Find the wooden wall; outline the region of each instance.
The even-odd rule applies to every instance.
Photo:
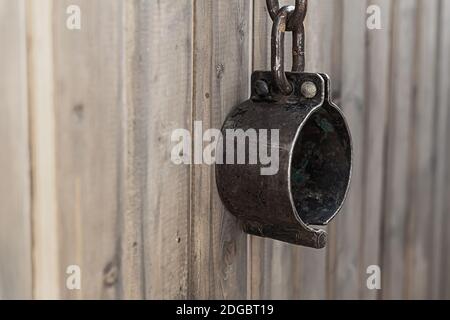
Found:
[[[39,0],[0,0],[0,41],[7,44],[0,52],[0,298],[137,299],[382,299],[450,298],[450,219],[449,212],[450,108],[450,0],[311,0],[306,25],[307,71],[327,72],[331,77],[334,97],[348,117],[354,141],[354,170],[350,194],[341,213],[327,228],[330,235],[328,248],[319,251],[246,235],[222,205],[215,187],[214,167],[206,165],[177,166],[170,161],[172,130],[183,128],[193,132],[195,121],[202,121],[204,129],[219,128],[231,107],[248,98],[251,71],[269,69],[271,23],[264,0]],[[82,30],[66,29],[67,7],[74,4],[82,9]],[[371,4],[381,6],[382,30],[370,30],[366,27],[367,9]],[[82,267],[82,290],[67,290],[67,267],[71,265]],[[381,266],[382,290],[367,290],[366,282],[368,265]]]

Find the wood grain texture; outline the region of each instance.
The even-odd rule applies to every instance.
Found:
[[[349,193],[341,214],[336,217],[336,247],[334,264],[336,276],[334,280],[333,297],[339,299],[357,299],[362,285],[361,280],[360,252],[362,235],[361,230],[362,220],[364,176],[363,172],[364,168],[364,122],[366,109],[365,100],[365,71],[366,11],[367,6],[366,1],[356,0],[347,0],[343,2],[342,77],[341,106],[347,118],[353,141],[353,164],[352,179]]]
[[[149,76],[147,69],[148,58],[143,52],[142,44],[146,41],[140,41],[142,31],[145,36],[149,28],[141,28],[141,24],[146,22],[142,21],[143,17],[139,16],[140,3],[136,1],[125,1],[123,15],[125,31],[123,42],[125,46],[124,57],[124,97],[126,105],[126,138],[125,142],[126,154],[125,158],[124,207],[122,219],[121,252],[121,262],[122,296],[126,299],[143,299],[145,295],[145,279],[143,223],[146,206],[147,192],[147,169],[149,157],[148,142],[148,105],[147,85]]]
[[[54,88],[54,74],[52,16],[52,1],[48,0],[38,2],[29,0],[26,3],[27,18],[28,74],[28,93],[30,120],[30,143],[32,167],[32,219],[33,281],[33,298],[40,299],[56,299],[60,297],[60,288],[64,283],[59,282],[61,273],[59,262],[57,202],[56,185],[56,152]]]
[[[368,275],[367,268],[372,265],[381,266],[381,231],[383,210],[384,164],[386,137],[386,130],[388,118],[390,71],[390,37],[392,30],[391,14],[392,10],[392,1],[386,0],[373,0],[367,2],[368,6],[375,5],[381,9],[381,29],[367,30],[365,84],[365,105],[366,111],[364,123],[364,132],[363,179],[364,183],[363,190],[363,202],[361,234],[361,240],[359,284],[360,298],[365,299],[377,299],[379,292],[375,290],[369,290],[366,285]]]
[[[442,256],[442,270],[440,275],[440,279],[441,284],[440,289],[441,298],[446,299],[450,299],[450,275],[447,273],[450,268],[450,256],[449,251],[450,245],[450,215],[448,214],[450,211],[450,198],[447,193],[446,199],[444,205],[444,216],[442,225],[443,233],[441,240],[442,242],[442,250],[440,253]],[[449,168],[450,158],[450,139],[448,139],[448,132],[447,137],[445,145],[446,151],[446,160],[447,168],[445,178],[446,192],[450,187],[450,172]],[[448,115],[447,120],[447,128],[449,128],[450,122],[450,115]],[[448,7],[442,12],[446,12],[445,13],[446,18],[449,12]],[[447,88],[447,99],[450,99],[450,92]]]
[[[442,250],[440,253],[442,256],[442,271],[439,276],[439,280],[441,284],[439,289],[440,293],[440,298],[446,299],[450,299],[450,277],[447,271],[450,267],[449,249],[450,239],[450,218],[448,214],[450,207],[450,201],[448,196],[445,202],[445,212],[447,213],[444,218],[442,226],[443,230],[443,234],[441,239],[442,243]],[[450,185],[450,174],[448,168],[445,175],[445,179],[447,191]],[[450,144],[448,138],[446,146],[447,152],[446,160],[449,164],[450,154]],[[449,120],[448,124],[450,124],[450,118]]]
[[[387,151],[385,161],[385,174],[383,212],[383,232],[382,299],[400,299],[405,297],[406,291],[405,272],[409,266],[405,260],[406,256],[406,243],[409,220],[410,183],[410,162],[412,129],[411,131],[412,108],[415,100],[413,88],[415,74],[414,69],[415,61],[414,56],[416,40],[416,33],[410,30],[414,30],[417,12],[417,1],[401,0],[395,2],[393,8],[393,25],[390,78],[390,99],[387,132]]]
[[[26,17],[24,1],[18,1],[0,0],[0,40],[4,45],[0,51],[0,113],[0,222],[0,299],[30,299],[32,295],[31,235],[31,202],[29,138],[27,95],[26,44]]]
[[[220,129],[229,111],[235,106],[249,97],[249,88],[251,64],[252,1],[240,0],[231,2],[227,0],[210,1],[199,0],[194,2],[194,27],[193,31],[195,35],[193,63],[193,107],[192,111],[193,121],[201,121],[204,130],[211,128]],[[191,195],[190,232],[191,242],[190,249],[189,298],[198,299],[245,299],[247,295],[247,236],[242,231],[236,220],[223,206],[217,193],[213,166],[201,164],[192,166],[191,172],[192,186]]]
[[[416,26],[417,34],[416,45],[418,49],[415,57],[415,101],[413,102],[411,148],[411,196],[408,213],[409,217],[407,241],[407,282],[406,299],[425,299],[431,295],[431,264],[432,244],[430,235],[432,231],[433,213],[434,206],[433,197],[434,172],[435,168],[434,163],[433,148],[435,120],[434,116],[436,105],[437,72],[438,10],[438,1],[427,1],[419,0]]]
[[[330,75],[332,78],[332,96],[335,103],[342,108],[341,100],[342,94],[342,75],[343,71],[342,64],[342,56],[343,52],[342,48],[343,32],[343,0],[339,0],[337,1],[332,1],[334,6],[333,11],[333,19],[331,25],[333,31],[332,42],[332,53],[330,61]],[[326,276],[327,285],[326,299],[333,299],[335,295],[336,275],[337,232],[342,232],[338,230],[338,225],[335,219],[327,226],[329,239],[327,247],[327,263]],[[339,214],[343,214],[342,209]]]
[[[434,154],[435,168],[434,173],[435,177],[433,190],[434,196],[434,205],[432,225],[432,247],[431,245],[432,266],[429,271],[431,275],[430,285],[431,291],[429,298],[436,299],[444,298],[449,299],[450,278],[446,271],[450,265],[448,257],[450,252],[448,244],[449,226],[448,212],[449,207],[447,206],[449,185],[447,179],[449,175],[449,164],[450,157],[448,153],[450,149],[448,141],[449,131],[450,81],[450,58],[450,30],[447,26],[447,22],[450,18],[450,1],[440,1],[438,7],[439,25],[438,30],[437,87],[435,118],[435,125]]]
[[[120,263],[120,225],[122,210],[121,188],[123,183],[124,119],[124,111],[122,57],[123,53],[122,38],[122,1],[111,1],[107,0],[95,1],[82,0],[78,1],[54,1],[52,10],[53,52],[53,82],[55,165],[55,185],[57,202],[58,244],[58,285],[61,298],[108,299],[120,297],[119,285]],[[67,290],[66,285],[66,270],[69,265],[80,265],[82,278],[81,290]],[[81,30],[70,30],[66,28],[67,10],[68,5],[79,5],[82,14]]]
[[[142,265],[139,265],[139,256],[135,256],[135,269],[141,273],[141,278],[136,281],[135,294],[139,295],[141,291],[146,299],[183,299],[188,297],[189,230],[190,198],[190,167],[183,165],[175,165],[170,158],[172,146],[171,137],[172,131],[178,129],[190,130],[191,124],[192,95],[193,85],[192,56],[193,36],[193,2],[183,0],[171,1],[137,1],[133,2],[133,38],[126,41],[132,46],[131,53],[127,59],[131,59],[129,86],[128,130],[131,135],[128,140],[128,155],[127,168],[132,171],[128,182],[132,187],[128,202],[127,215],[131,219],[130,234],[126,250],[132,249],[143,250]]]

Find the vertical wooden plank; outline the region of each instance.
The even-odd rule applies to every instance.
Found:
[[[298,266],[295,266],[294,258],[299,249],[294,246],[274,240],[250,236],[249,268],[250,272],[249,277],[251,282],[249,298],[254,299],[295,299],[300,283],[298,280]],[[273,23],[267,11],[266,1],[262,0],[254,0],[253,19],[254,19],[253,30],[253,70],[270,70],[271,42],[271,32]],[[287,32],[285,40],[285,63],[287,71],[292,63],[292,58],[290,53],[291,43],[291,34]],[[280,1],[280,5],[286,5],[290,3],[289,1]]]
[[[343,5],[343,30],[342,53],[342,90],[341,103],[343,110],[347,117],[353,140],[353,168],[351,185],[348,197],[340,215],[336,219],[336,236],[335,269],[336,275],[334,287],[334,298],[343,299],[357,299],[361,285],[360,280],[360,260],[362,212],[363,208],[363,182],[364,158],[363,152],[364,146],[364,123],[366,106],[364,105],[365,97],[365,54],[366,12],[367,6],[366,1],[354,0],[344,0]]]
[[[27,16],[28,60],[28,77],[30,124],[30,137],[32,169],[32,206],[33,260],[33,297],[37,299],[55,299],[60,297],[60,276],[64,271],[60,270],[59,261],[57,225],[58,225],[57,216],[56,175],[55,117],[54,93],[53,54],[52,49],[53,43],[52,20],[52,1],[46,0],[38,2],[30,0],[26,1]]]
[[[193,79],[194,83],[193,120],[202,122],[203,131],[212,128],[219,129],[231,108],[248,98],[251,66],[251,56],[252,2],[245,0],[230,1],[224,0],[212,1],[196,0],[194,10],[194,68]],[[247,295],[247,237],[242,231],[235,218],[228,213],[223,206],[217,193],[214,178],[214,167],[204,164],[192,166],[192,183],[191,222],[190,227],[191,243],[190,254],[191,260],[189,281],[190,289],[190,298],[201,299],[245,299]]]
[[[363,202],[361,236],[360,269],[359,277],[360,299],[376,299],[378,295],[378,290],[369,290],[366,285],[367,277],[367,268],[372,265],[381,266],[381,251],[380,244],[381,238],[383,202],[384,156],[386,137],[386,130],[388,112],[390,69],[390,53],[391,19],[392,1],[386,0],[369,0],[368,6],[374,5],[380,7],[381,21],[381,29],[367,30],[366,63],[365,77],[366,81],[366,93],[365,108],[366,108],[364,137]]]
[[[250,297],[253,299],[298,299],[301,285],[300,276],[300,268],[298,264],[298,259],[300,254],[301,248],[278,241],[250,236],[250,266],[251,292]],[[270,70],[271,44],[271,33],[273,23],[267,11],[266,1],[262,0],[255,0],[254,5],[253,70]],[[285,67],[288,71],[292,63],[292,55],[290,54],[292,46],[292,37],[291,33],[286,33],[285,38]],[[280,2],[280,6],[292,4],[292,2],[286,0]]]
[[[129,237],[127,241],[128,249],[141,250],[143,258],[140,263],[139,251],[135,253],[127,268],[137,272],[138,280],[126,290],[132,297],[143,294],[146,299],[182,299],[188,297],[188,263],[190,188],[190,173],[189,166],[178,166],[171,162],[171,135],[173,130],[191,128],[192,87],[193,2],[184,0],[168,1],[141,1],[131,2],[127,8],[128,26],[127,50],[128,102],[128,143],[127,161],[128,179],[127,212]]]
[[[2,75],[0,79],[0,177],[0,255],[1,259],[0,268],[0,299],[30,299],[32,295],[31,238],[30,213],[31,206],[29,138],[28,123],[26,56],[26,19],[24,1],[18,1],[0,0],[0,41],[3,45],[0,51],[0,71]]]
[[[436,81],[438,9],[438,1],[427,1],[419,0],[418,5],[419,12],[416,22],[417,37],[416,44],[416,73],[414,77],[415,81],[414,85],[416,98],[413,104],[412,122],[411,161],[411,198],[409,202],[409,226],[407,240],[407,299],[425,299],[430,297],[431,291],[430,283],[431,242],[430,236],[433,216],[433,185],[434,179],[433,147],[435,122],[434,115],[436,104]]]
[[[333,31],[332,42],[332,51],[330,64],[332,87],[331,87],[333,99],[337,105],[342,107],[341,103],[342,93],[342,56],[343,52],[342,48],[343,34],[343,0],[336,1],[332,1],[334,6],[333,11],[333,20],[331,27]],[[326,299],[333,299],[334,297],[336,281],[337,242],[338,224],[335,219],[328,227],[328,236],[327,257],[326,282],[327,290]],[[342,210],[339,214],[345,214]]]
[[[449,110],[450,92],[449,88],[450,84],[449,79],[449,59],[448,61],[450,46],[450,35],[448,27],[443,28],[445,29],[441,29],[441,40],[440,38],[441,47],[440,51],[441,53],[440,58],[446,61],[441,60],[440,71],[439,107],[439,109],[446,108],[446,112],[441,112],[442,118],[447,112],[447,119],[439,122],[446,127],[446,131],[442,131],[440,137],[444,137],[445,142],[441,141],[437,142],[437,148],[445,149],[446,157],[442,159],[446,168],[444,184],[444,193],[443,197],[445,198],[443,208],[442,239],[442,247],[440,252],[436,252],[435,255],[442,255],[441,267],[441,271],[438,279],[441,284],[439,289],[440,293],[440,298],[445,299],[450,299],[450,276],[448,272],[450,268],[450,214],[450,197],[448,197],[448,191],[450,187],[450,141],[449,136],[450,114]],[[441,28],[446,25],[450,15],[450,3],[447,1],[442,1],[441,18]]]
[[[125,188],[124,205],[121,240],[121,262],[122,294],[124,299],[143,299],[145,295],[145,288],[144,241],[143,226],[147,195],[147,170],[149,158],[148,141],[148,105],[148,95],[146,86],[149,81],[147,55],[143,54],[141,43],[145,43],[148,30],[145,26],[147,19],[142,21],[143,17],[139,16],[140,3],[136,1],[126,1],[124,5],[124,26],[125,30],[124,39],[125,48],[124,59],[124,93],[126,104],[126,125]]]
[[[450,197],[447,196],[444,205],[444,216],[442,228],[443,228],[442,242],[442,251],[440,252],[442,256],[442,267],[440,275],[441,287],[440,285],[441,299],[450,299],[450,276],[448,272],[450,268],[450,230],[450,215],[447,213],[450,212]],[[445,159],[447,167],[445,177],[445,190],[448,191],[450,187],[450,172],[449,168],[450,158],[450,139],[448,139],[448,130],[447,133],[447,137],[445,146],[446,150],[446,159]],[[447,110],[448,114],[447,121],[447,129],[450,125],[450,114]],[[447,87],[447,99],[450,99],[450,92]],[[444,11],[447,17],[449,10],[447,9]],[[447,106],[448,109],[448,103]]]
[[[251,237],[251,260],[252,298],[293,299],[324,299],[327,295],[328,250],[316,250],[298,247],[267,239]],[[308,15],[305,22],[306,32],[306,70],[313,72],[327,72],[331,77],[335,93],[339,91],[339,63],[333,64],[339,54],[340,29],[334,27],[340,23],[340,16],[335,14],[339,11],[339,2],[323,0],[309,3]],[[266,9],[265,1],[259,1],[254,2],[254,62],[254,69],[270,70],[270,35],[272,23]],[[289,32],[286,37],[286,69],[290,67],[291,62],[290,51],[290,36]],[[294,4],[291,2],[285,1],[281,4]]]
[[[415,34],[414,30],[417,10],[417,1],[405,0],[399,0],[394,3],[393,12],[393,23],[391,67],[391,89],[387,133],[387,152],[385,160],[384,206],[383,211],[384,228],[383,232],[382,299],[400,299],[405,297],[405,271],[409,267],[405,261],[406,239],[408,219],[409,183],[410,169],[411,117],[414,100],[413,83],[415,74],[414,70]]]
[[[448,274],[447,270],[449,265],[445,265],[446,260],[449,255],[448,242],[445,235],[449,235],[447,219],[449,210],[446,204],[447,198],[447,193],[449,186],[446,182],[446,177],[449,173],[448,166],[448,162],[450,158],[447,153],[450,148],[448,142],[448,129],[450,97],[449,91],[450,85],[450,58],[450,30],[447,26],[447,22],[450,18],[450,1],[440,0],[438,8],[439,21],[438,32],[438,55],[437,66],[438,70],[437,79],[437,106],[435,112],[435,138],[434,143],[435,161],[435,176],[433,192],[434,196],[433,200],[435,205],[433,214],[432,235],[432,245],[431,249],[432,259],[430,273],[430,279],[431,294],[430,298],[435,299],[450,298],[444,294],[450,286]]]
[[[51,35],[43,51],[32,57],[32,63],[43,73],[35,74],[33,85],[41,81],[48,87],[48,103],[47,118],[54,128],[37,144],[36,153],[46,152],[51,161],[45,168],[37,168],[37,176],[45,174],[47,168],[53,175],[46,181],[37,181],[33,190],[39,190],[48,181],[49,194],[54,202],[52,224],[38,216],[43,226],[35,231],[53,237],[46,242],[42,239],[37,239],[43,250],[49,250],[56,258],[56,270],[51,270],[57,277],[53,294],[62,298],[119,298],[120,240],[118,232],[120,227],[121,203],[123,132],[122,60],[122,1],[91,1],[81,0],[76,1],[54,1],[48,4],[50,11],[45,17],[50,20],[39,23],[50,29],[44,30]],[[66,286],[66,268],[71,265],[80,266],[82,279],[81,290],[68,290]],[[68,5],[79,5],[82,15],[81,30],[70,30],[66,28],[67,10]],[[31,38],[39,39],[40,31],[30,28]],[[47,70],[39,59],[40,54],[52,67]],[[36,126],[37,137],[48,129]],[[41,255],[36,257],[38,265],[45,258]],[[30,6],[38,7],[35,1],[29,1]],[[44,100],[36,106],[44,108]],[[49,297],[44,289],[42,297]],[[37,108],[33,116],[39,117]],[[44,149],[49,144],[53,150]]]
[[[272,256],[273,250],[273,241],[269,239],[259,238],[260,237],[249,236],[249,273],[248,277],[250,282],[248,298],[257,300],[260,299],[269,299],[274,298],[271,288],[272,278],[274,276],[271,264],[274,260]],[[262,0],[253,0],[253,35],[252,70],[270,70],[270,35],[272,22],[267,11],[266,2]]]
[[[323,72],[328,74],[331,79],[331,88],[338,103],[339,103],[341,82],[339,75],[340,70],[336,63],[341,64],[337,61],[340,55],[340,42],[341,30],[339,25],[341,17],[340,14],[340,7],[343,4],[339,1],[319,0],[321,1],[309,1],[308,14],[305,22],[306,42],[306,72]],[[297,298],[304,299],[324,299],[328,297],[329,273],[328,261],[331,253],[338,240],[335,236],[332,229],[330,236],[328,246],[326,249],[319,250],[307,248],[301,248],[296,255],[293,268],[298,269],[300,286],[299,291],[296,295]],[[332,227],[327,229],[329,230],[336,227],[337,219],[331,222]],[[346,214],[344,211],[340,214]],[[338,24],[339,28],[335,28]]]

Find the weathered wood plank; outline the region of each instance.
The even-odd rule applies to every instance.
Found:
[[[334,5],[333,12],[333,21],[331,25],[333,30],[332,45],[332,55],[330,59],[330,75],[332,83],[332,95],[333,99],[337,105],[341,106],[342,86],[342,46],[343,34],[342,36],[343,28],[343,0],[336,1],[332,1]],[[328,227],[328,238],[327,255],[326,284],[327,289],[326,296],[327,299],[333,299],[334,297],[336,270],[337,231],[337,223],[334,219]],[[341,214],[345,214],[341,210]]]
[[[52,12],[53,47],[52,58],[54,79],[49,83],[53,85],[54,118],[55,126],[54,136],[48,138],[55,143],[55,185],[57,201],[58,241],[58,265],[60,298],[106,299],[120,297],[119,283],[120,265],[120,237],[119,233],[122,213],[121,189],[123,181],[124,123],[123,73],[122,69],[123,49],[122,1],[96,1],[80,0],[78,1],[54,1]],[[70,291],[66,287],[66,268],[70,265],[77,265],[81,267],[82,281],[81,290]],[[79,5],[82,14],[81,30],[70,30],[66,28],[67,10],[68,5]]]
[[[440,282],[440,298],[450,299],[450,276],[447,270],[450,270],[450,227],[450,199],[447,192],[450,187],[450,141],[449,137],[450,133],[449,129],[450,125],[450,112],[449,108],[450,102],[450,79],[448,71],[450,68],[450,59],[447,58],[450,56],[450,29],[447,27],[448,19],[450,19],[450,2],[441,0],[441,19],[440,23],[441,37],[439,41],[441,45],[440,54],[440,73],[441,77],[439,79],[441,88],[439,91],[439,100],[440,108],[445,108],[447,113],[447,119],[446,132],[442,131],[442,135],[439,135],[439,140],[436,140],[437,148],[441,149],[445,144],[446,150],[446,156],[443,162],[446,171],[444,176],[446,177],[444,181],[445,185],[443,189],[443,198],[446,199],[441,213],[443,216],[441,235],[437,232],[437,237],[436,242],[440,242],[442,249],[441,253],[436,252],[434,256],[436,257],[440,254],[444,261],[440,261],[436,258],[434,259],[436,266],[440,262],[441,271],[439,274],[439,278],[435,277],[434,283]],[[441,129],[445,124],[443,119]],[[441,222],[436,220],[436,226]],[[437,244],[435,249],[440,250]],[[446,115],[444,111],[442,117]],[[438,113],[439,118],[441,117]]]
[[[60,297],[60,275],[64,272],[59,265],[57,206],[56,187],[55,183],[56,175],[55,117],[53,68],[53,56],[52,47],[53,43],[52,20],[52,1],[46,0],[38,2],[29,0],[26,3],[27,16],[28,60],[28,83],[30,122],[30,137],[32,168],[32,207],[33,261],[33,297],[39,299],[55,299]]]
[[[434,116],[436,105],[437,38],[438,16],[438,1],[434,0],[430,1],[419,0],[418,5],[419,14],[416,21],[417,29],[415,74],[414,75],[415,100],[413,104],[412,118],[411,155],[411,169],[412,175],[410,184],[411,190],[411,198],[409,202],[409,217],[407,241],[407,260],[406,299],[425,299],[430,296],[431,290],[430,284],[431,252],[431,231],[433,216],[433,201],[434,163],[433,147],[435,122]]]
[[[341,30],[339,25],[341,21],[340,10],[342,3],[339,1],[319,0],[321,1],[309,1],[308,14],[305,22],[306,42],[306,72],[322,72],[326,73],[330,76],[332,89],[334,93],[340,92],[339,66],[335,64],[340,56],[340,48]],[[301,248],[296,255],[293,268],[299,270],[299,279],[300,287],[296,297],[302,299],[324,299],[328,297],[329,287],[328,262],[334,246],[336,245],[337,239],[331,230],[331,232],[327,249],[319,250],[305,248]],[[330,223],[334,226],[338,221],[335,220]],[[339,101],[339,94],[335,94],[336,97]]]
[[[393,5],[393,29],[392,38],[390,98],[387,132],[386,178],[384,184],[384,200],[383,215],[384,225],[382,246],[383,250],[382,281],[382,299],[399,299],[404,298],[406,293],[405,272],[409,266],[405,260],[406,240],[410,194],[410,164],[411,124],[412,108],[414,101],[413,83],[415,74],[414,69],[415,35],[414,31],[417,11],[417,1],[405,0],[398,0]]]
[[[450,139],[448,139],[449,135],[447,130],[447,137],[445,146],[446,150],[446,162],[447,168],[445,176],[445,182],[446,198],[444,206],[444,216],[442,228],[443,228],[441,242],[442,240],[442,249],[441,253],[442,257],[442,267],[439,280],[441,281],[440,291],[442,299],[450,299],[450,276],[448,272],[450,269],[450,217],[449,213],[450,211],[450,197],[448,197],[448,191],[450,187],[450,172],[449,168],[450,164]],[[448,114],[447,121],[447,129],[450,125],[450,114],[447,110]],[[447,7],[444,11],[447,18],[449,11]],[[450,91],[447,86],[448,99],[450,99]]]
[[[210,1],[195,1],[194,31],[195,35],[194,50],[194,69],[193,78],[194,84],[193,121],[201,121],[203,130],[211,128],[219,129],[231,108],[248,98],[251,66],[251,59],[252,11],[252,1],[240,0],[231,2],[226,0]],[[190,288],[190,298],[201,299],[245,299],[247,295],[247,236],[242,231],[235,218],[224,209],[216,190],[213,166],[204,164],[192,166],[191,215],[190,233],[191,237],[190,255],[191,259],[189,282]]]
[[[190,198],[190,166],[176,165],[171,161],[171,135],[173,130],[180,129],[190,130],[191,124],[192,95],[193,85],[192,55],[193,37],[193,1],[177,0],[175,1],[133,1],[130,25],[133,39],[127,39],[127,43],[131,45],[129,57],[130,61],[129,82],[128,130],[131,135],[128,140],[129,151],[127,165],[131,175],[127,181],[132,187],[128,196],[127,214],[130,219],[128,248],[135,246],[137,251],[143,247],[143,260],[139,266],[139,252],[134,256],[131,268],[141,273],[141,280],[137,280],[133,290],[138,296],[142,290],[146,299],[182,299],[188,297],[188,261]]]
[[[252,298],[297,299],[324,299],[327,294],[327,250],[315,250],[297,247],[271,240],[251,237],[251,264]],[[307,71],[329,73],[333,80],[333,88],[339,88],[339,79],[336,79],[337,68],[333,63],[338,53],[340,31],[334,27],[340,22],[339,15],[335,14],[339,7],[337,2],[327,1],[310,2],[306,26],[306,65]],[[265,1],[255,1],[254,16],[254,69],[270,70],[270,34],[272,23],[266,9]],[[286,37],[286,68],[289,68],[292,60],[290,54],[291,42],[291,36],[289,32]],[[294,3],[285,0],[282,4]]]
[[[125,299],[143,299],[146,294],[145,290],[144,241],[143,226],[147,195],[147,170],[149,158],[148,141],[148,95],[147,84],[149,80],[148,67],[148,56],[144,54],[145,38],[141,40],[148,32],[146,25],[148,12],[144,11],[140,17],[140,1],[126,1],[124,6],[125,42],[125,65],[124,79],[126,106],[126,168],[124,205],[122,231],[121,260],[122,294]]]
[[[437,77],[438,81],[437,88],[437,106],[435,112],[435,141],[434,139],[435,175],[433,194],[434,208],[432,226],[432,245],[431,249],[432,259],[430,271],[430,288],[431,286],[430,298],[435,299],[449,298],[448,292],[450,292],[450,284],[447,270],[450,265],[445,262],[450,253],[448,243],[449,238],[445,237],[449,235],[448,222],[448,208],[446,204],[449,185],[446,181],[446,177],[449,173],[448,164],[450,157],[448,154],[450,147],[448,143],[449,128],[450,84],[450,75],[448,71],[450,68],[450,30],[447,25],[450,18],[450,1],[440,1],[438,8],[439,16],[438,37],[438,73]]]
[[[357,299],[361,285],[360,266],[361,232],[363,201],[364,173],[364,152],[364,123],[366,107],[364,103],[365,99],[365,69],[366,13],[367,5],[366,1],[356,0],[344,0],[343,7],[342,54],[342,79],[341,106],[347,117],[353,140],[353,168],[351,185],[348,197],[340,215],[336,219],[336,232],[335,271],[336,275],[333,290],[333,297],[340,299]]]
[[[3,45],[0,51],[0,102],[0,198],[0,299],[30,299],[32,295],[31,234],[31,201],[29,139],[27,95],[26,17],[24,1],[18,1],[0,0],[0,41]]]
[[[361,239],[360,273],[359,277],[360,299],[376,299],[380,292],[376,290],[369,290],[366,285],[367,277],[367,268],[372,265],[381,266],[381,235],[383,204],[383,184],[385,165],[384,161],[386,137],[386,129],[389,101],[390,59],[390,37],[392,30],[391,17],[392,1],[386,0],[370,0],[367,5],[374,5],[380,7],[381,21],[381,29],[367,30],[366,63],[365,77],[366,85],[366,94],[365,101],[366,114],[364,134],[364,167],[363,178],[364,182]]]

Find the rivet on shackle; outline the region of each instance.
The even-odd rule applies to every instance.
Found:
[[[308,82],[304,82],[301,87],[301,93],[305,98],[310,99],[314,98],[317,94],[317,89],[316,85],[312,82],[310,81],[306,81]]]
[[[262,80],[259,80],[255,82],[255,91],[257,94],[259,96],[263,98],[268,96],[270,92],[269,91],[268,83]]]

